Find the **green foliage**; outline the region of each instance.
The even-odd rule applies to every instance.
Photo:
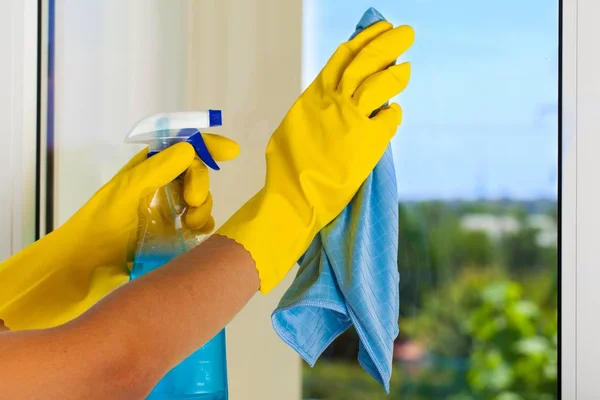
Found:
[[[398,266],[400,274],[401,304],[401,316],[411,315],[415,308],[420,308],[425,294],[454,279],[464,267],[492,268],[501,267],[517,280],[519,275],[526,275],[535,270],[543,274],[551,273],[557,269],[557,254],[556,247],[541,247],[537,242],[539,230],[528,225],[527,218],[530,212],[541,213],[542,211],[553,218],[556,210],[556,206],[544,201],[538,203],[496,202],[485,202],[447,203],[437,201],[402,204],[399,209],[399,235]],[[516,232],[507,234],[498,241],[493,241],[484,231],[467,231],[461,228],[461,218],[471,213],[505,216],[512,215],[523,227]]]
[[[494,248],[487,234],[479,231],[471,231],[469,232],[459,231],[455,239],[454,256],[454,265],[473,266],[484,267],[493,264]]]
[[[319,360],[313,369],[303,363],[303,374],[304,378],[303,399],[340,400],[390,400],[379,383],[362,369],[357,363],[339,362],[333,362],[325,360]],[[399,368],[395,367],[392,376],[391,386],[396,387],[401,387],[401,373]]]
[[[556,314],[552,319],[545,321],[536,303],[524,299],[522,287],[517,282],[501,281],[489,285],[481,294],[482,304],[473,313],[468,322],[468,330],[474,339],[471,354],[471,367],[468,374],[468,379],[471,389],[483,398],[511,398],[527,400],[550,399],[556,398],[557,390],[557,333]]]
[[[424,344],[435,357],[460,358],[467,360],[470,366],[465,377],[466,385],[457,393],[477,399],[516,398],[523,400],[552,398],[556,396],[557,346],[557,322],[556,305],[551,312],[542,312],[539,305],[523,296],[523,285],[504,277],[502,270],[466,270],[454,281],[427,295],[423,307],[415,317],[401,320],[400,326],[404,334]],[[539,299],[546,299],[548,294],[537,293]],[[553,290],[553,286],[545,283],[546,289]]]
[[[431,265],[429,257],[428,244],[425,232],[414,214],[407,207],[399,206],[399,234],[398,265],[400,276],[400,312],[402,316],[412,312],[414,308],[420,306],[421,292],[431,286],[430,279],[431,275],[430,271]],[[424,285],[414,285],[415,281],[424,283]]]
[[[400,326],[402,333],[409,337],[413,338],[426,345],[430,352],[439,356],[450,357],[468,357],[472,347],[472,339],[469,334],[466,322],[472,314],[482,303],[480,294],[486,285],[494,281],[498,273],[464,269],[454,282],[447,283],[435,291],[425,295],[423,307],[414,317],[400,319]]]
[[[544,266],[544,261],[548,260],[548,255],[546,249],[541,247],[537,243],[538,230],[527,226],[517,232],[506,236],[502,242],[502,248],[506,265],[511,272],[518,273],[525,271],[529,271],[533,268],[539,268]],[[556,250],[552,252],[556,255]]]

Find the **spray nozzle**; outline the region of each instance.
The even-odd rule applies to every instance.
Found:
[[[178,142],[188,142],[193,146],[200,159],[209,167],[215,170],[220,169],[210,153],[202,137],[201,129],[218,126],[222,126],[222,114],[220,110],[205,110],[207,111],[184,112],[180,112],[161,114],[156,114],[141,120],[134,124],[127,134],[125,140],[126,143],[141,143],[148,144],[149,148],[149,157],[165,149]]]

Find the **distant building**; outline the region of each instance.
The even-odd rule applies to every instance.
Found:
[[[531,215],[528,219],[528,224],[533,228],[539,231],[537,238],[537,242],[539,246],[544,247],[549,247],[557,245],[557,227],[555,221],[550,217],[546,215],[540,214],[535,215]]]
[[[514,217],[508,215],[500,216],[489,214],[469,214],[462,217],[461,222],[461,227],[467,231],[477,231],[486,233],[492,240],[498,240],[506,235],[516,233],[522,228],[521,223]],[[537,241],[538,245],[542,247],[548,247],[555,246],[557,242],[557,227],[555,221],[549,216],[542,214],[534,214],[527,217],[527,225],[534,229],[538,230]]]
[[[520,230],[520,225],[517,219],[511,216],[499,216],[491,214],[467,214],[461,220],[461,226],[464,230],[485,232],[492,240],[497,240],[508,234],[515,233]]]

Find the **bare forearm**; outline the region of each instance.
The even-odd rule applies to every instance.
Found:
[[[15,394],[6,398],[115,399],[141,399],[166,372],[218,333],[252,297],[259,287],[259,279],[252,259],[242,246],[226,238],[214,236],[200,246],[166,265],[118,289],[76,320],[57,328],[41,331],[0,333],[0,350],[3,360],[0,364],[0,396]]]
[[[215,235],[198,247],[156,270],[132,282],[113,293],[93,308],[77,322],[84,324],[91,323],[126,335],[143,367],[154,370],[144,372],[160,377],[177,364],[212,338],[237,314],[256,292],[260,283],[252,258],[242,246],[229,239]]]
[[[29,400],[40,399],[121,399],[136,398],[137,385],[131,385],[124,377],[128,376],[126,357],[118,358],[108,357],[109,354],[120,355],[126,354],[126,348],[116,335],[101,336],[101,330],[83,332],[80,327],[72,326],[43,330],[8,332],[0,333],[0,398]]]

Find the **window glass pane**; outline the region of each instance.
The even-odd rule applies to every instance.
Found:
[[[347,40],[365,9],[373,6],[396,25],[409,23],[416,31],[415,46],[401,59],[412,62],[412,77],[408,89],[396,99],[404,109],[404,121],[393,143],[398,189],[400,224],[398,268],[400,272],[400,335],[395,344],[392,398],[433,399],[551,399],[557,397],[557,225],[556,214],[558,157],[558,1],[410,0],[304,1],[304,85],[309,84],[340,42]],[[358,340],[354,332],[348,332],[333,343],[314,369],[304,368],[303,398],[309,399],[385,399],[382,388],[357,365]]]

